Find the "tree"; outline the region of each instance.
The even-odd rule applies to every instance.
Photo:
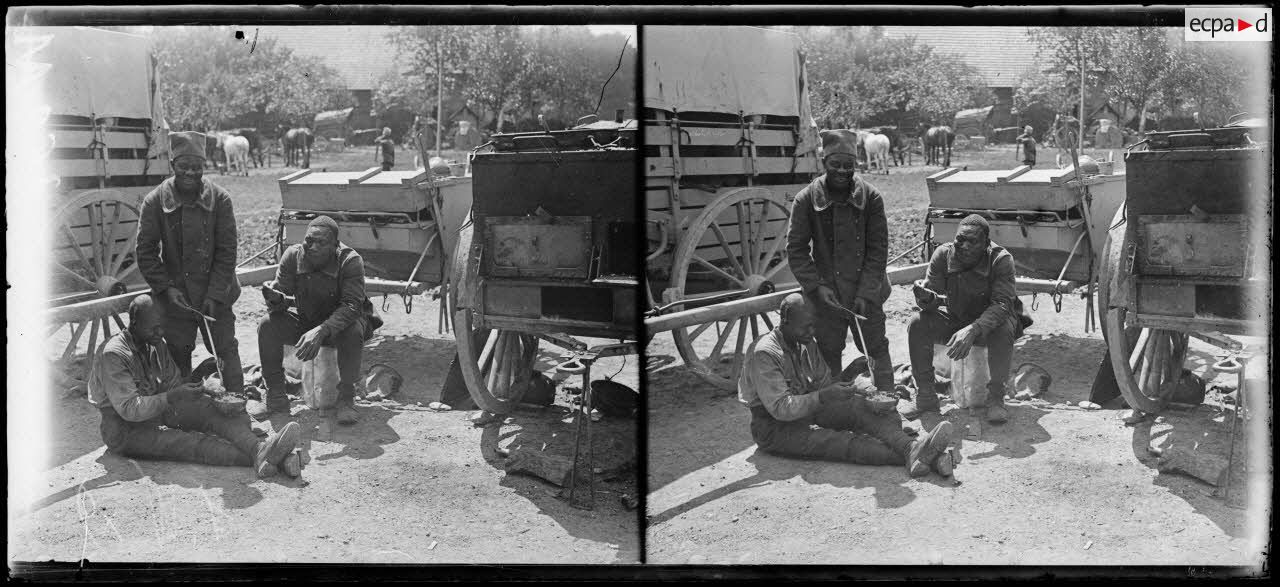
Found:
[[[297,56],[271,38],[259,39],[253,44],[235,38],[233,27],[167,27],[156,29],[152,38],[154,51],[160,64],[160,79],[168,120],[172,128],[206,130],[244,125],[270,129],[277,124],[309,124],[316,112],[349,105],[351,99],[334,71],[315,59]]]
[[[1138,131],[1144,133],[1149,108],[1160,96],[1160,88],[1167,86],[1165,80],[1176,68],[1175,62],[1171,60],[1166,30],[1158,28],[1117,28],[1110,37],[1108,73],[1104,87],[1105,94],[1132,106],[1138,115]]]
[[[880,27],[809,27],[797,29],[805,51],[811,103],[815,116],[827,127],[852,128],[875,122],[897,121],[911,113],[936,121],[948,122],[958,110],[991,104],[995,98],[973,68],[953,57],[934,54],[930,47],[916,43],[915,38],[897,39],[885,38]]]
[[[1114,29],[1098,27],[1043,27],[1028,29],[1028,36],[1038,47],[1038,55],[1047,55],[1053,64],[1053,71],[1058,73],[1077,97],[1078,117],[1079,121],[1077,149],[1082,149],[1087,115],[1085,108],[1085,93],[1089,87],[1098,87],[1107,74],[1106,64],[1110,57],[1110,38]]]
[[[1163,80],[1162,92],[1166,98],[1167,108],[1172,115],[1187,115],[1191,112],[1200,112],[1207,124],[1223,124],[1231,115],[1246,109],[1246,97],[1255,92],[1249,88],[1256,74],[1245,56],[1233,54],[1232,47],[1212,43],[1182,42],[1172,48],[1169,61],[1176,65]]]

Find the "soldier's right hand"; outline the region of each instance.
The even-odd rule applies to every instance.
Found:
[[[840,304],[834,290],[829,287],[820,285],[815,291],[817,300],[821,303],[830,307],[838,307]]]
[[[168,301],[172,304],[181,308],[191,308],[187,301],[184,294],[178,289],[174,287],[170,287],[164,291]]]

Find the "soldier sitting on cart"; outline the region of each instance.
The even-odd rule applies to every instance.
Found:
[[[753,343],[748,350],[738,388],[739,400],[751,410],[751,435],[762,451],[784,456],[872,465],[906,464],[909,475],[916,477],[926,475],[930,469],[944,476],[952,474],[952,462],[944,452],[951,440],[953,424],[943,420],[926,434],[915,440],[903,431],[900,418],[892,412],[878,413],[868,401],[857,396],[850,385],[837,382],[814,343],[815,315],[813,306],[800,294],[791,294],[780,306],[781,322],[779,326]],[[866,432],[876,440],[859,437],[851,431]]]
[[[249,404],[251,415],[261,420],[273,412],[289,413],[290,402],[286,394],[283,364],[283,346],[296,346],[295,356],[302,361],[315,359],[321,346],[336,347],[340,379],[338,384],[337,419],[340,424],[353,424],[359,419],[354,407],[354,385],[360,375],[364,343],[382,323],[366,296],[364,265],[359,253],[339,241],[339,226],[331,217],[321,215],[310,222],[302,243],[289,246],[282,255],[274,280],[263,285],[263,292],[270,313],[258,324],[258,343],[266,392],[265,403],[253,402]],[[297,312],[287,311],[291,304],[296,306]]]
[[[243,417],[239,420],[222,414],[213,399],[203,393],[201,382],[187,382],[173,360],[165,343],[166,300],[143,294],[133,299],[128,309],[129,327],[113,336],[97,351],[87,386],[90,403],[99,408],[101,415],[101,434],[109,450],[130,458],[168,460],[227,466],[252,466],[260,477],[272,476],[281,467],[294,477],[300,469],[298,462],[288,463],[299,437],[298,425],[291,422],[264,441],[259,441]]]
[[[141,206],[136,251],[138,267],[154,294],[166,300],[166,339],[171,355],[184,377],[191,374],[191,359],[198,329],[213,340],[206,340],[221,363],[226,391],[236,394],[243,390],[243,377],[235,332],[235,317],[231,309],[241,292],[235,273],[237,247],[237,229],[230,193],[202,177],[205,159],[206,136],[195,131],[169,134],[174,176],[167,179],[144,197]]]
[[[1003,424],[1009,416],[1004,401],[1014,342],[1029,324],[1016,293],[1013,256],[1001,246],[990,241],[988,221],[972,213],[961,221],[954,242],[940,245],[931,257],[924,286],[917,284],[914,294],[920,310],[908,324],[908,341],[912,372],[918,388],[914,403],[904,406],[903,415],[911,420],[926,412],[938,412],[939,404],[935,389],[933,362],[933,345],[940,342],[948,345],[947,357],[957,360],[965,359],[974,345],[987,347],[990,378],[985,405],[987,421]],[[938,309],[945,303],[947,310]]]
[[[789,265],[806,295],[815,303],[817,314],[816,339],[824,361],[838,372],[842,369],[842,355],[850,330],[861,333],[854,338],[856,347],[872,360],[875,385],[880,390],[893,390],[893,370],[885,328],[886,318],[881,306],[891,293],[886,273],[888,250],[888,231],[882,196],[875,187],[855,175],[857,164],[857,134],[846,129],[822,132],[825,173],[800,191],[795,198],[787,238],[787,250]],[[866,319],[856,326],[849,310]]]

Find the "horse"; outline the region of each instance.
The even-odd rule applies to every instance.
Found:
[[[268,141],[264,134],[259,132],[256,128],[238,128],[230,131],[231,134],[245,138],[248,142],[249,146],[249,150],[248,157],[253,163],[255,167],[267,167],[269,162],[265,161],[266,152],[268,145]]]
[[[934,126],[928,128],[923,137],[923,144],[926,154],[926,165],[938,164],[941,158],[941,166],[950,167],[951,152],[955,136],[950,126]]]
[[[298,166],[309,169],[311,148],[314,143],[314,135],[305,127],[291,128],[281,136],[281,146],[284,153],[286,166]],[[299,157],[301,157],[301,163],[299,166]]]
[[[910,163],[911,147],[910,140],[906,133],[901,132],[896,126],[884,126],[868,129],[873,133],[883,135],[889,139],[890,146],[889,153],[895,165],[901,167]]]
[[[868,170],[873,170],[878,166],[886,175],[889,173],[888,166],[888,159],[890,147],[890,139],[886,136],[882,134],[871,134],[864,139],[865,150],[868,156]]]
[[[249,175],[248,164],[250,149],[250,144],[247,138],[237,135],[231,135],[225,138],[224,145],[224,149],[227,171],[231,172],[236,169],[243,172],[246,177]]]

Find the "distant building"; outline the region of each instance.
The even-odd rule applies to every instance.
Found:
[[[1051,64],[1047,58],[1037,58],[1037,45],[1027,36],[1029,27],[937,26],[882,26],[884,37],[890,39],[915,38],[916,43],[931,47],[935,54],[958,58],[975,69],[995,96],[995,103],[987,123],[993,127],[1008,127],[1016,123],[1011,114],[1014,91],[1026,75],[1047,69]]]
[[[394,58],[395,50],[389,35],[391,28],[386,26],[339,26],[268,26],[256,27],[257,33],[262,39],[273,38],[280,44],[292,50],[297,55],[316,58],[336,71],[346,90],[351,91],[354,110],[345,123],[353,129],[374,128],[373,94],[379,80],[390,72],[396,72],[398,67]]]

